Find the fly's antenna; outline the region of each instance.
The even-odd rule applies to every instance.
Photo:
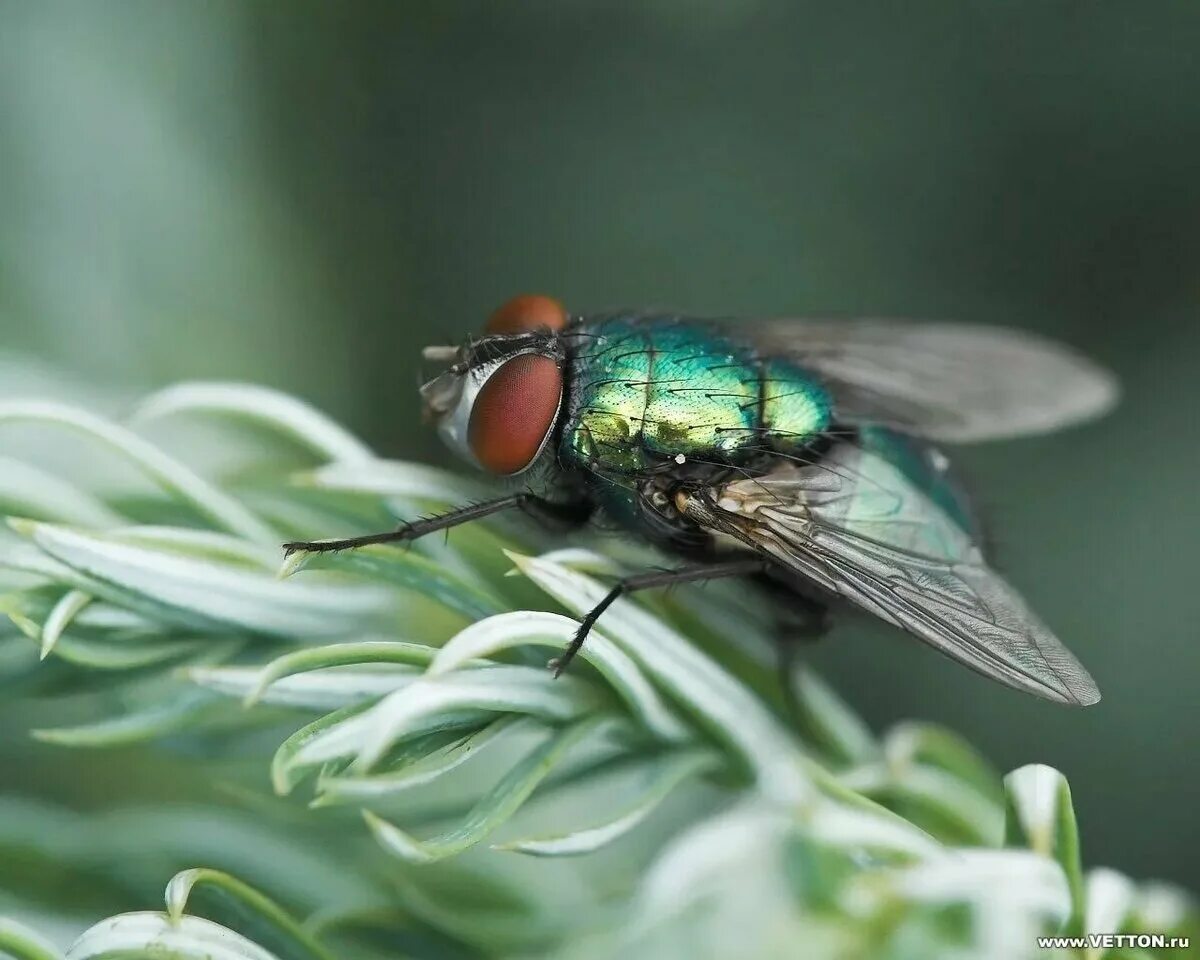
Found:
[[[428,346],[422,349],[422,356],[424,360],[431,362],[449,363],[457,359],[458,351],[458,347],[447,345],[439,345],[437,346]]]

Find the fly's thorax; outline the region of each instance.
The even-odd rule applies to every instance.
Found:
[[[566,411],[559,445],[561,461],[566,465],[592,471],[629,475],[637,474],[645,465],[639,440],[650,375],[650,356],[647,341],[642,331],[615,318],[584,324],[566,339],[569,359],[569,374]]]
[[[721,464],[739,464],[760,451],[799,449],[829,427],[831,412],[828,394],[815,378],[785,359],[761,357],[716,326],[666,317],[614,317],[583,322],[573,337],[567,336],[571,375],[559,457],[567,464],[611,477],[635,476],[665,465],[679,456]]]
[[[664,457],[716,455],[720,460],[735,455],[739,449],[756,441],[759,425],[759,369],[753,355],[714,330],[700,325],[664,324],[650,330],[649,339],[653,350],[641,439],[648,452]]]

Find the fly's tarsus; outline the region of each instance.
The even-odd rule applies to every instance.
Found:
[[[342,539],[310,541],[292,541],[284,543],[282,547],[286,558],[297,552],[309,552],[313,553],[336,552],[376,544],[406,541],[410,542],[415,537],[410,531],[412,525],[407,524],[396,530]]]

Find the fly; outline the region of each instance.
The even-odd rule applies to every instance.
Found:
[[[348,539],[289,543],[286,550],[326,551],[409,540],[505,510],[522,510],[546,522],[572,527],[600,516],[681,559],[678,569],[625,576],[584,619],[568,648],[551,665],[561,674],[607,607],[623,594],[684,582],[750,576],[767,587],[780,608],[818,632],[832,603],[849,602],[908,632],[982,675],[1052,701],[1087,706],[1101,697],[1089,673],[986,561],[973,512],[936,442],[966,443],[1048,432],[1098,416],[1115,404],[1118,387],[1108,373],[1064,346],[1021,332],[995,327],[865,320],[788,320],[734,324],[653,313],[572,316],[553,298],[526,294],[494,312],[483,334],[460,347],[429,347],[425,357],[450,366],[420,389],[427,415],[453,450],[492,476],[519,478],[520,490],[382,533]]]

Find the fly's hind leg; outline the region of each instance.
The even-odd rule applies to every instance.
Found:
[[[795,673],[801,654],[805,648],[821,639],[829,630],[830,620],[828,607],[820,602],[798,594],[790,594],[786,614],[780,617],[776,647],[778,679],[785,709],[795,725],[800,726],[804,724],[805,710],[796,688]]]
[[[623,578],[616,583],[599,603],[584,616],[571,642],[562,655],[551,660],[548,665],[553,669],[556,677],[561,675],[582,647],[589,633],[605,610],[622,595],[646,589],[671,586],[689,582],[700,582],[732,577],[750,576],[763,573],[767,565],[766,561],[752,558],[742,558],[728,561],[720,561],[672,570],[644,573]]]

